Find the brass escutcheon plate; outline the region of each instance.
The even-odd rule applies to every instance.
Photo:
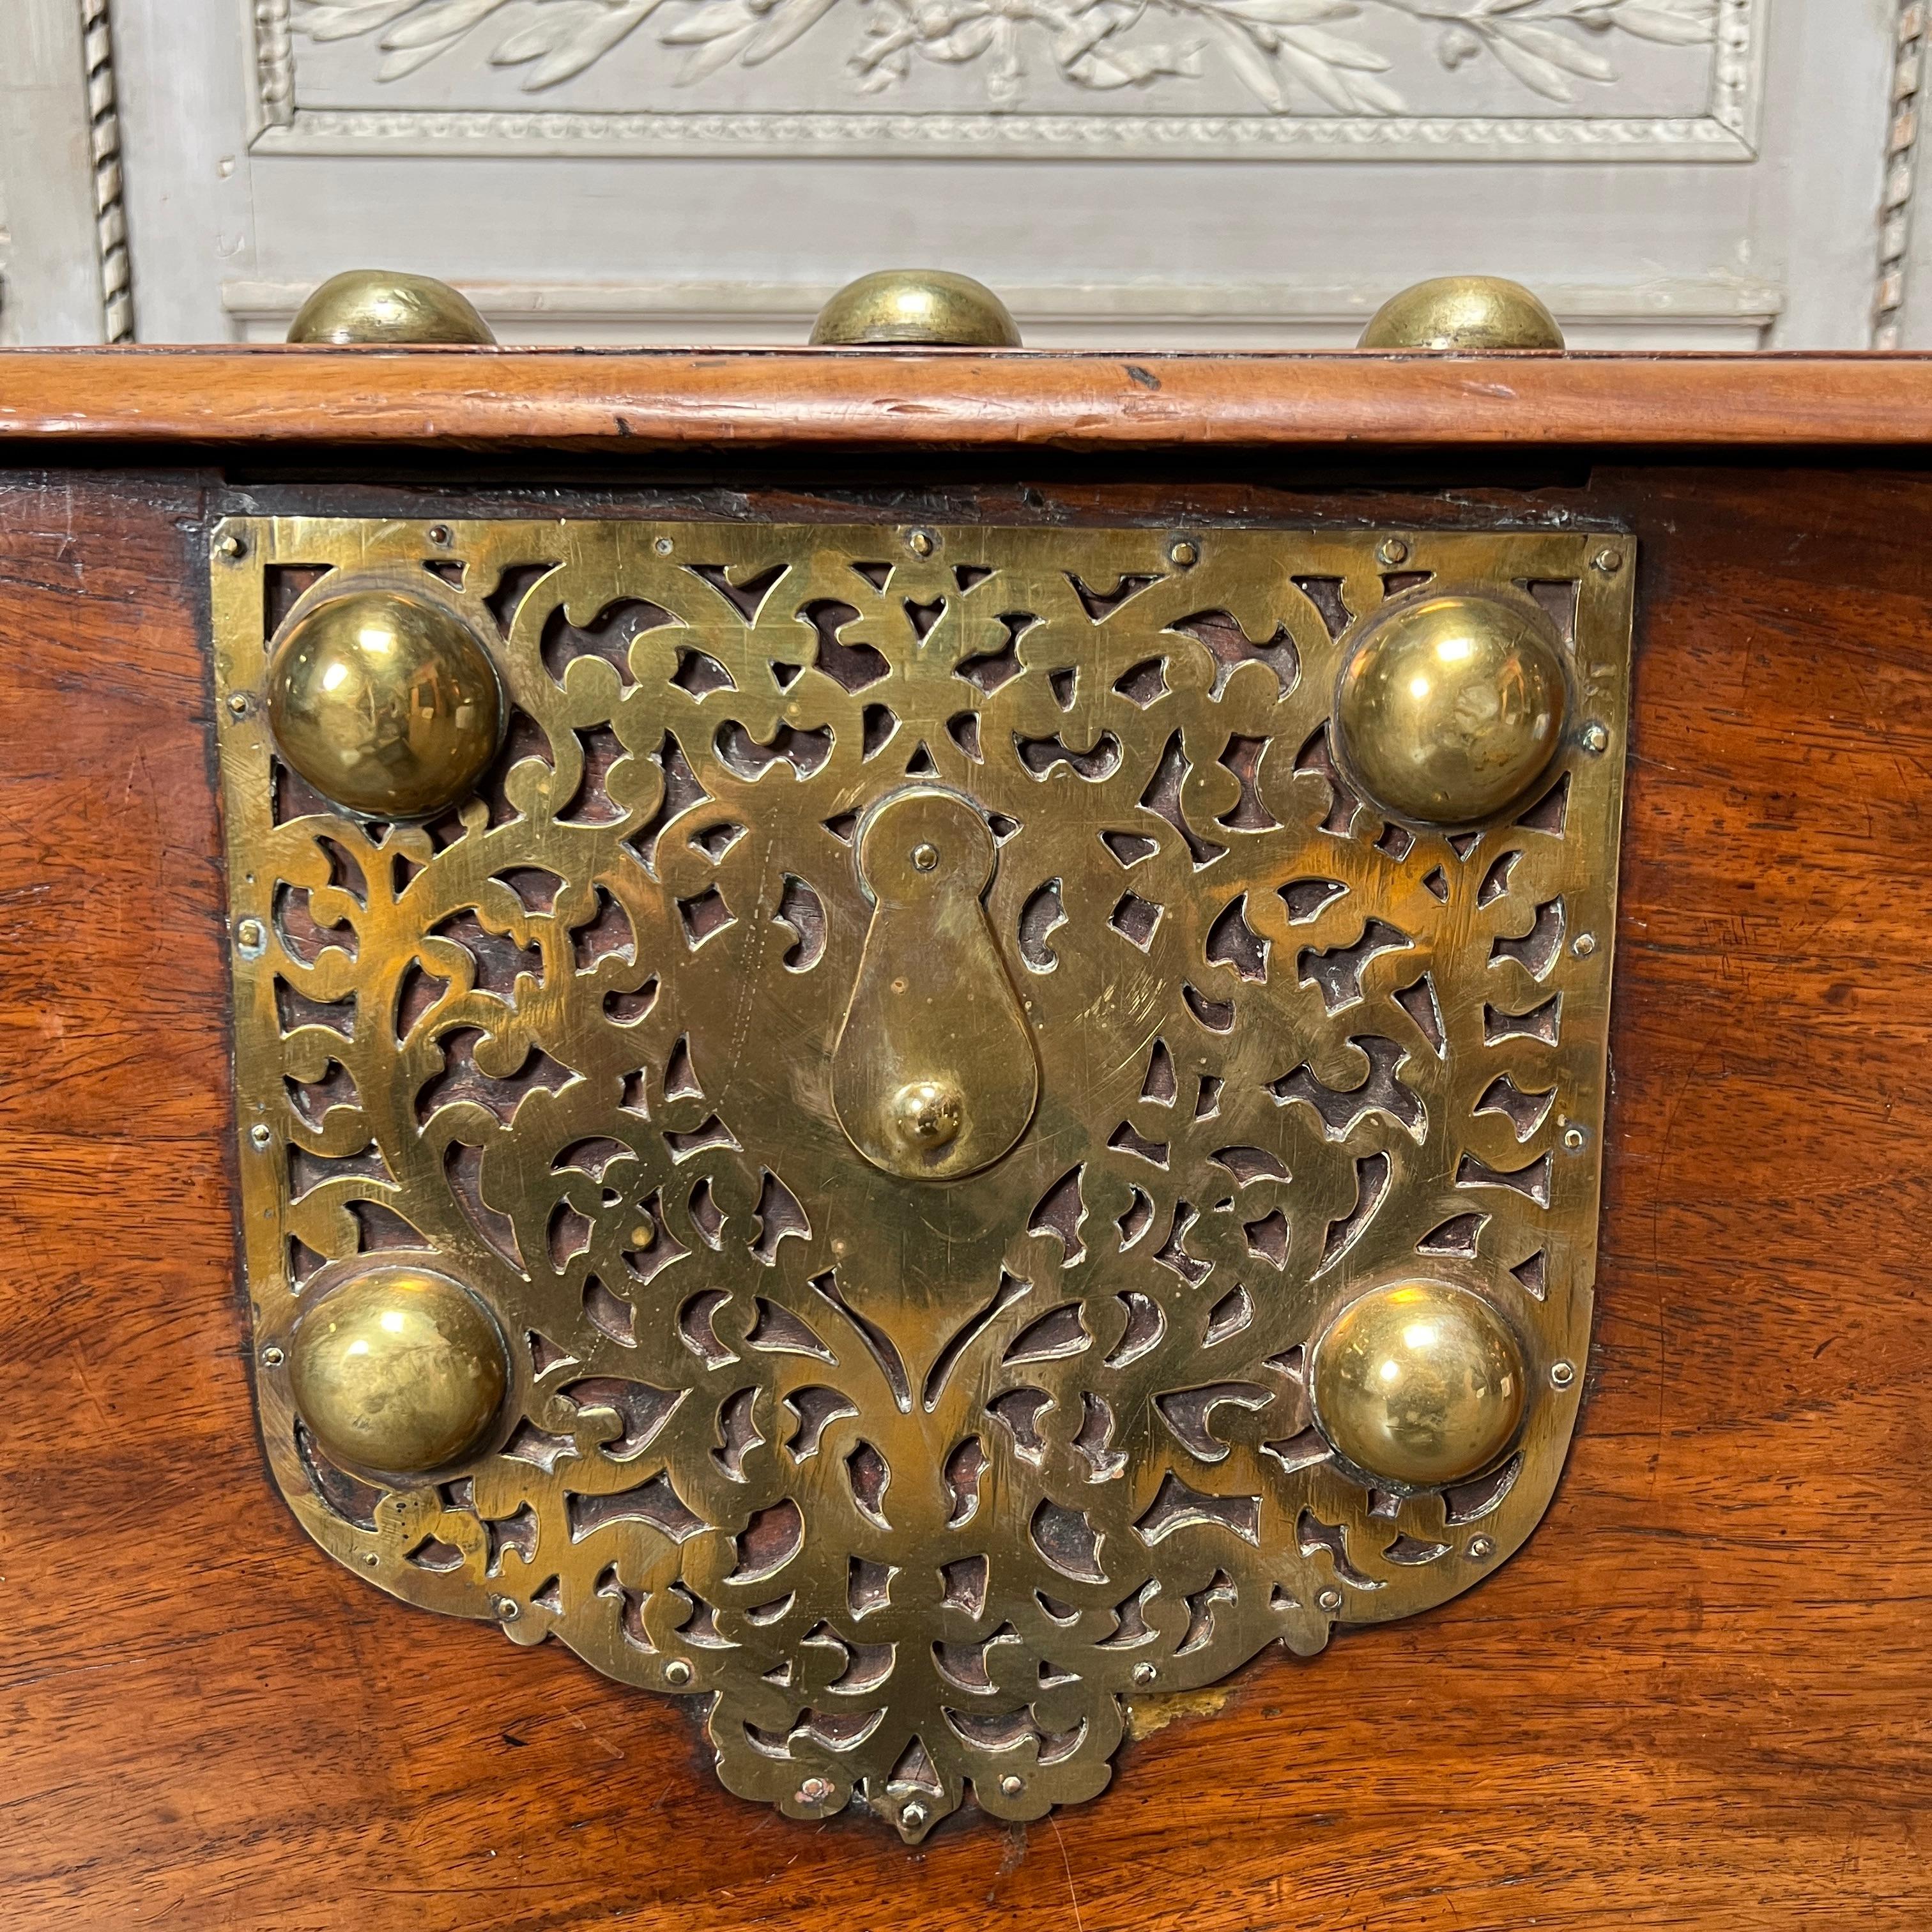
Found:
[[[726,1785],[807,1819],[861,1802],[914,1841],[966,1798],[1009,1820],[1097,1794],[1136,1700],[1202,1690],[1274,1641],[1310,1657],[1337,1623],[1376,1624],[1443,1604],[1516,1552],[1550,1500],[1576,1417],[1591,1322],[1635,554],[1627,541],[1568,534],[233,518],[214,532],[212,604],[232,944],[238,1135],[261,1430],[284,1496],[318,1544],[372,1583],[416,1605],[563,1644],[614,1678],[700,1700]],[[501,686],[500,752],[475,790],[431,819],[384,824],[335,808],[278,758],[268,721],[276,641],[350,592],[404,596],[482,645]],[[1474,649],[1426,602],[1450,591],[1495,614],[1492,682],[1445,706],[1407,668],[1381,677],[1372,745],[1336,743],[1336,692],[1366,638],[1418,638],[1443,665]],[[1399,824],[1355,794],[1344,772],[1390,772],[1422,800],[1466,780],[1492,800],[1502,754],[1530,760],[1520,796],[1481,823]],[[1526,686],[1518,635],[1547,640],[1539,718],[1510,727]],[[392,737],[438,699],[419,681],[396,695]]]

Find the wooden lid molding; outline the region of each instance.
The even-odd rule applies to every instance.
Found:
[[[1932,356],[1876,355],[1292,352],[1148,354],[868,350],[620,350],[268,346],[28,350],[0,352],[0,443],[406,444],[507,450],[565,447],[623,451],[1030,448],[1093,452],[1217,448],[1644,448],[1664,449],[1932,446]]]

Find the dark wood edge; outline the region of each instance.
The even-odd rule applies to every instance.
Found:
[[[625,450],[1028,447],[1093,452],[1210,448],[1706,448],[1932,446],[1932,357],[1912,355],[1165,353],[861,350],[597,350],[283,347],[271,346],[19,350],[0,352],[0,440],[22,442],[250,445],[285,443]]]

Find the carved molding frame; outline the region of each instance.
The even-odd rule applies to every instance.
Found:
[[[1886,176],[1881,206],[1876,281],[1874,298],[1871,347],[1882,351],[1899,348],[1906,297],[1907,263],[1914,205],[1918,127],[1926,52],[1927,11],[1924,0],[1901,0],[1895,29],[1897,52],[1886,142]]]
[[[865,158],[916,152],[932,158],[1147,159],[1276,159],[1553,162],[1751,160],[1757,156],[1768,0],[1720,0],[1708,98],[1702,115],[1690,116],[1323,115],[862,112],[604,112],[568,110],[314,108],[302,105],[292,42],[291,0],[244,0],[255,35],[257,124],[250,146],[259,154],[449,157],[690,156],[749,152],[777,158],[824,155]]]

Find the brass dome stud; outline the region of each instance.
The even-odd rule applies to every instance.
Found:
[[[910,1082],[899,1089],[891,1102],[892,1126],[909,1150],[916,1153],[937,1150],[951,1144],[958,1136],[964,1118],[963,1096],[957,1084],[951,1082],[926,1080]]]
[[[970,277],[941,270],[904,269],[878,272],[860,277],[836,292],[818,313],[809,339],[814,346],[890,346],[994,348],[1021,346],[1019,329],[1004,304],[992,290]]]
[[[502,706],[495,669],[475,634],[456,614],[432,599],[400,591],[372,590],[350,593],[321,602],[297,621],[274,650],[267,676],[268,718],[278,746],[290,766],[327,799],[363,816],[399,818],[428,817],[467,794],[496,752]]]
[[[1395,599],[1368,619],[1344,664],[1338,686],[1335,712],[1338,750],[1345,772],[1388,816],[1425,825],[1450,827],[1478,824],[1519,802],[1548,768],[1561,740],[1568,697],[1562,643],[1548,617],[1530,600],[1477,592],[1443,592]]]
[[[1566,346],[1562,329],[1545,304],[1528,287],[1503,278],[1457,275],[1425,280],[1402,291],[1385,303],[1364,328],[1358,345],[1363,349],[1448,350],[1474,352],[1514,350],[1562,350]]]
[[[494,1430],[509,1381],[509,1358],[497,1324],[472,1294],[454,1280],[418,1265],[372,1268],[329,1290],[300,1317],[287,1357],[290,1394],[297,1414],[328,1460],[349,1470],[376,1477],[424,1478],[460,1465],[478,1451]]]
[[[1474,1477],[1496,1461],[1514,1441],[1526,1406],[1526,1377],[1521,1346],[1503,1318],[1484,1299],[1466,1288],[1418,1280],[1372,1290],[1342,1308],[1319,1337],[1310,1352],[1309,1382],[1316,1426],[1341,1456],[1364,1474],[1402,1491],[1437,1487]]]
[[[392,271],[358,268],[338,274],[320,284],[304,301],[288,331],[287,342],[301,344],[362,344],[495,345],[494,333],[472,303],[456,289],[433,278]]]

